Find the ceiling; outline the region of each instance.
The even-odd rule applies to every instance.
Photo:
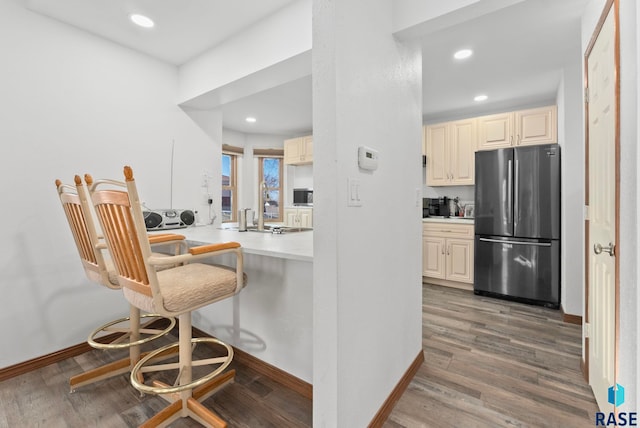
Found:
[[[108,0],[98,1],[76,0],[23,0],[28,8],[33,11],[50,17],[172,64],[179,65],[186,62],[296,0]],[[153,29],[146,29],[133,25],[129,20],[129,14],[142,14],[151,18],[156,24]]]
[[[580,19],[588,0],[527,0],[493,13],[427,35],[421,40],[423,48],[423,114],[426,120],[444,119],[485,113],[522,105],[554,101],[563,68],[569,61],[581,61]],[[24,0],[27,8],[175,65],[182,64],[296,0],[113,0],[98,2],[82,0]],[[241,132],[285,135],[299,135],[312,130],[311,78],[307,77],[222,105],[224,127]],[[127,16],[135,11],[153,17],[156,25],[152,31],[130,25]],[[453,60],[453,52],[463,47],[473,49],[475,55],[461,62]],[[481,93],[488,95],[489,99],[481,104],[474,102],[473,97]],[[244,119],[248,116],[256,117],[257,123],[247,123]]]

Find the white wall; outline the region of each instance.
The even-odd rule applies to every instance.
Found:
[[[640,301],[636,286],[640,281],[637,268],[639,260],[638,246],[640,242],[638,226],[638,168],[640,164],[638,148],[638,102],[639,96],[638,77],[638,13],[635,2],[622,0],[620,4],[620,184],[620,242],[616,243],[619,250],[620,278],[620,318],[619,361],[617,382],[625,387],[625,402],[619,410],[627,412],[636,411],[640,408],[640,381],[638,369],[638,339],[640,331],[640,320],[637,314]],[[605,5],[605,0],[592,0],[583,14],[582,25],[582,47],[585,52]]]
[[[311,0],[297,0],[270,16],[185,64],[179,68],[179,102],[184,102],[278,63],[308,51],[311,47]]]
[[[314,234],[314,317],[313,421],[315,427],[360,427],[368,424],[422,348],[421,339],[421,152],[421,57],[419,47],[408,47],[392,38],[392,0],[355,0],[344,2],[318,0],[313,3]],[[357,165],[357,147],[364,143],[380,152],[379,168],[374,172],[361,171]],[[347,177],[360,179],[363,207],[347,207]]]
[[[0,324],[7,326],[0,342],[0,368],[84,342],[90,330],[102,323],[128,313],[127,306],[120,293],[104,289],[86,280],[54,187],[56,177],[71,183],[75,174],[91,173],[95,178],[109,177],[120,178],[124,164],[133,166],[142,198],[152,207],[166,207],[170,202],[170,172],[171,145],[175,141],[173,202],[175,207],[193,207],[198,204],[200,173],[221,162],[215,158],[215,145],[176,105],[177,73],[175,68],[26,10],[21,2],[3,1],[0,5],[0,51],[3,57],[0,104],[2,153],[0,157],[0,178],[2,182],[0,220],[6,225],[0,252],[0,274],[3,296],[0,300]]]
[[[570,59],[562,71],[562,77],[557,94],[558,116],[558,140],[562,147],[561,162],[562,179],[561,186],[562,199],[561,204],[562,217],[561,232],[561,302],[564,313],[583,316],[584,308],[584,225],[583,217],[584,195],[584,165],[585,159],[582,114],[584,108],[582,94],[582,66],[580,52],[576,51],[574,58]]]
[[[638,188],[640,181],[638,172],[640,151],[638,150],[639,140],[638,126],[639,118],[638,102],[639,98],[638,71],[639,47],[637,29],[638,23],[637,2],[622,0],[620,4],[620,79],[621,83],[620,96],[620,142],[621,147],[620,207],[620,249],[621,253],[620,264],[620,351],[618,377],[618,382],[626,387],[624,411],[640,411],[640,373],[638,369],[638,335],[640,331],[640,317],[638,317],[638,307],[640,277],[638,269],[640,254],[638,250],[640,244],[638,222]]]
[[[525,0],[451,0],[438,2],[418,0],[394,0],[393,15],[393,32],[400,40],[410,40],[419,36],[424,36],[440,29],[455,25],[521,2]]]

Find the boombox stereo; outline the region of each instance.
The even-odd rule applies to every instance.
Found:
[[[193,210],[167,209],[159,209],[161,210],[143,211],[147,231],[170,229],[184,228],[195,223],[195,216]]]

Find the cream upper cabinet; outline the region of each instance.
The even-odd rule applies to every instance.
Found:
[[[557,107],[553,105],[544,107],[478,117],[478,150],[490,150],[499,148],[526,145],[535,145],[557,143]]]
[[[483,116],[478,118],[478,133],[479,137],[477,146],[478,150],[490,150],[499,148],[510,147],[513,141],[513,113],[502,113],[493,115]]]
[[[542,144],[557,143],[557,106],[549,106],[545,107],[525,110],[515,112],[516,135],[515,140],[515,145],[537,145]]]
[[[426,184],[432,186],[467,185],[474,185],[474,154],[477,140],[475,119],[464,120],[424,126],[424,138],[427,161],[427,171]]]
[[[424,136],[427,160],[427,171],[426,184],[433,186],[443,186],[448,184],[449,176],[448,157],[449,145],[448,147],[449,135],[448,137],[449,126],[446,124],[430,125],[424,127]]]
[[[474,274],[474,224],[465,224],[441,222],[423,223],[423,276],[428,278],[434,283],[465,288],[469,288],[469,284],[473,284]]]
[[[472,119],[458,121],[450,123],[450,167],[452,175],[452,182],[456,185],[473,185],[475,180],[475,158],[474,154],[476,150],[476,121]]]
[[[284,164],[297,165],[310,164],[313,160],[313,136],[306,136],[285,140],[284,143]]]

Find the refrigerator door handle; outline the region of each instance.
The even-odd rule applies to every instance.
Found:
[[[513,193],[512,184],[513,176],[512,160],[508,160],[508,172],[507,187],[507,191],[508,207],[512,208],[512,201]],[[507,217],[508,223],[512,223],[512,218],[513,212],[510,208],[507,213]]]
[[[515,182],[514,201],[514,234],[517,229],[519,214],[519,161],[517,158],[515,161],[515,171],[514,178]]]
[[[502,240],[486,238],[479,238],[480,241],[486,242],[506,244],[525,245],[532,246],[547,247],[551,247],[551,243],[541,243],[522,241]]]

